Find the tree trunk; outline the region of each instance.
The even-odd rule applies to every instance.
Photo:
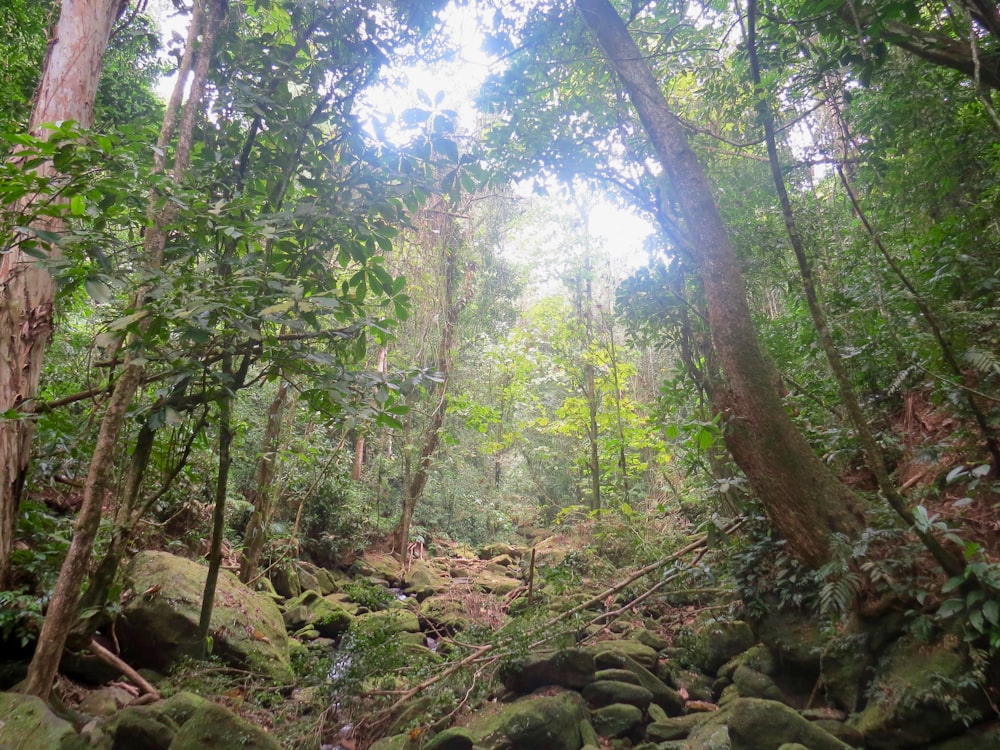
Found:
[[[246,584],[255,577],[267,537],[267,532],[274,505],[274,480],[278,464],[278,456],[280,448],[282,429],[288,396],[288,383],[282,378],[277,392],[269,407],[266,428],[257,462],[252,497],[254,508],[245,530],[245,546],[240,562],[239,579]]]
[[[0,590],[8,584],[9,561],[19,504],[27,473],[34,427],[29,408],[37,394],[44,351],[52,333],[55,292],[55,284],[48,270],[15,244],[6,248],[0,262],[0,413],[6,414],[0,422]],[[29,126],[30,132],[39,137],[47,137],[41,124],[72,120],[84,128],[92,126],[94,106],[105,50],[113,24],[125,0],[65,0],[48,49]],[[57,233],[63,229],[61,221],[50,219],[38,224],[38,228]],[[50,175],[55,170],[50,162],[35,169],[42,176]],[[58,256],[58,247],[48,249],[54,258]],[[9,418],[14,411],[24,414],[19,418]]]
[[[130,355],[116,383],[101,423],[96,448],[90,462],[80,511],[69,550],[60,570],[35,651],[28,670],[26,692],[47,700],[66,640],[77,616],[81,588],[88,569],[106,495],[110,482],[115,450],[128,408],[145,375],[143,366]],[[200,106],[216,31],[224,15],[225,0],[203,0],[195,3],[185,56],[186,61],[195,54],[195,40],[200,36],[198,61],[179,129],[175,155],[173,179],[178,181],[187,170],[193,143],[195,112]],[[155,212],[151,198],[148,214],[152,219],[144,240],[144,250],[151,268],[161,265],[169,216],[167,211]],[[180,97],[176,92],[187,83],[182,76],[178,81],[162,127],[159,142],[165,144],[173,134]]]
[[[786,539],[791,553],[808,566],[817,567],[829,560],[831,533],[854,534],[865,524],[861,502],[814,453],[788,415],[778,394],[776,372],[761,350],[752,323],[741,270],[704,172],[688,143],[682,124],[671,110],[660,87],[620,17],[607,0],[576,0],[576,5],[627,90],[679,203],[705,292],[714,347],[727,382],[712,393],[718,409],[726,415],[726,444],[763,505],[774,527]]]

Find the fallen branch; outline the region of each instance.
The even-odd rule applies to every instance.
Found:
[[[132,681],[155,701],[161,698],[159,691],[140,675],[129,665],[95,640],[91,639],[88,645],[88,649],[101,660],[118,670]]]

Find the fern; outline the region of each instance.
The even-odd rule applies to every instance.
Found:
[[[990,351],[973,347],[965,351],[963,358],[978,372],[984,374],[1000,374],[1000,357]]]

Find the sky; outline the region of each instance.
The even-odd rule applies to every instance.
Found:
[[[384,85],[373,88],[362,101],[362,118],[366,109],[370,116],[384,121],[387,115],[397,121],[406,109],[421,106],[418,91],[422,91],[433,101],[438,92],[445,92],[441,107],[459,112],[459,128],[471,133],[476,129],[479,115],[474,103],[480,87],[490,73],[498,71],[500,63],[483,52],[484,36],[478,2],[470,0],[461,7],[450,5],[441,15],[446,31],[457,43],[459,54],[451,61],[392,67],[383,73]],[[622,275],[646,263],[645,240],[654,231],[652,226],[634,212],[617,205],[613,200],[592,194],[587,202],[590,206],[587,225],[600,247],[604,246],[619,262]],[[169,9],[169,3],[160,2],[160,7],[151,9],[161,18],[161,27],[165,36],[175,33],[185,36],[187,18]],[[173,77],[162,79],[158,91],[165,99],[169,98],[173,85]],[[401,130],[389,127],[387,137],[405,138]],[[518,191],[526,201],[532,199],[522,187]]]

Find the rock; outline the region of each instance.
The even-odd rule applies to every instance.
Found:
[[[524,549],[509,544],[497,542],[482,546],[477,552],[477,556],[482,560],[494,560],[502,556],[506,556],[514,560],[520,560],[524,555]]]
[[[124,688],[115,686],[109,686],[88,693],[80,703],[79,708],[80,712],[89,716],[102,717],[108,717],[134,700],[134,695]]]
[[[276,741],[259,728],[249,724],[217,704],[208,702],[198,709],[178,731],[169,747],[169,750],[204,750],[208,748],[215,750],[281,750]]]
[[[619,738],[631,738],[639,736],[642,728],[643,714],[642,710],[634,705],[620,704],[612,704],[591,711],[591,723],[599,736],[612,739]]]
[[[325,596],[337,591],[337,584],[330,572],[326,569],[305,561],[298,561],[296,564],[302,585],[302,589],[313,589],[318,591],[321,595]]]
[[[380,739],[370,745],[369,750],[403,750],[409,747],[410,743],[410,738],[408,734],[401,734]]]
[[[711,714],[691,714],[679,717],[658,719],[646,726],[646,738],[652,742],[662,742],[683,739],[689,736],[693,730],[703,724],[710,718]]]
[[[809,750],[811,749],[799,743],[783,743],[777,750]]]
[[[684,713],[685,700],[677,691],[667,686],[646,668],[628,656],[610,651],[599,653],[595,661],[610,666],[612,663],[615,667],[628,670],[635,675],[640,685],[652,694],[652,702],[661,707],[669,716],[675,716]]]
[[[729,718],[728,709],[710,715],[706,721],[695,728],[683,743],[683,750],[729,750],[731,746],[727,722]]]
[[[396,633],[420,633],[420,624],[417,615],[411,610],[401,607],[362,614],[357,617],[358,624],[364,623],[369,626],[387,630]]]
[[[594,681],[583,689],[582,695],[589,705],[596,707],[602,707],[614,704],[625,704],[635,706],[644,712],[652,701],[652,692],[638,685],[610,680]]]
[[[471,623],[461,602],[450,596],[443,595],[439,596],[430,596],[422,601],[420,607],[420,617],[432,625],[434,629],[450,633],[467,629]]]
[[[354,561],[351,566],[350,572],[353,577],[365,576],[372,578],[382,579],[390,583],[400,582],[403,577],[403,572],[398,560],[390,555],[368,551]]]
[[[471,580],[478,589],[486,593],[490,593],[497,596],[504,596],[514,590],[521,586],[521,581],[508,575],[505,569],[499,567],[498,571],[485,570],[473,573]]]
[[[644,628],[641,628],[633,632],[632,638],[649,647],[659,652],[669,647],[668,641],[657,633]]]
[[[787,743],[801,743],[811,750],[851,750],[850,746],[803,718],[793,709],[779,702],[752,698],[739,698],[730,705],[728,727],[732,750],[773,750]]]
[[[166,716],[173,720],[179,727],[185,723],[201,708],[208,702],[205,698],[188,691],[181,691],[166,699],[153,704]]]
[[[983,688],[970,676],[973,668],[964,646],[956,636],[947,636],[935,643],[924,643],[909,634],[898,640],[889,650],[878,666],[878,671],[870,689],[871,699],[862,711],[851,723],[864,737],[867,746],[876,750],[926,744],[952,736],[963,729],[963,719],[982,717],[986,708]]]
[[[470,728],[477,747],[486,750],[577,750],[581,747],[580,724],[586,717],[582,699],[575,692],[563,692],[553,695],[539,695],[525,696],[506,706],[496,715],[477,719]]]
[[[291,599],[300,595],[303,590],[299,577],[298,572],[291,564],[287,564],[277,565],[270,570],[268,578],[275,592],[282,597],[286,599]]]
[[[544,652],[529,655],[526,659],[506,665],[500,671],[499,676],[506,689],[519,693],[529,693],[542,686],[553,685],[575,690],[580,690],[595,680],[594,658],[586,651],[577,647],[554,652]]]
[[[434,566],[423,560],[414,560],[403,580],[403,586],[405,591],[421,600],[434,594],[442,593],[449,588],[449,579],[445,578]]]
[[[733,683],[736,687],[741,697],[768,699],[787,703],[783,692],[770,677],[743,664],[736,669],[733,678]]]
[[[582,719],[579,726],[581,739],[584,748],[590,746],[599,748],[601,744],[600,737],[588,719]]]
[[[594,655],[595,661],[599,668],[618,667],[617,657],[624,656],[630,658],[648,670],[654,669],[658,658],[655,650],[638,641],[629,639],[602,641],[586,648]]]
[[[667,714],[661,707],[654,703],[651,703],[647,709],[647,714],[651,722],[667,722],[670,718]]]
[[[706,676],[690,670],[680,670],[673,673],[674,683],[673,687],[679,689],[683,688],[687,693],[690,700],[709,702],[713,701],[714,693],[712,687],[712,680]]]
[[[12,693],[0,693],[0,747],[4,750],[59,750],[62,742],[71,739],[75,734],[73,727],[70,723],[56,716],[42,700],[37,697]]]
[[[423,745],[423,750],[472,750],[474,742],[471,732],[464,728],[449,728],[439,733]]]
[[[713,621],[703,625],[695,632],[695,641],[691,655],[698,668],[706,674],[713,674],[729,660],[753,646],[756,640],[748,623],[741,621]]]
[[[126,576],[127,584],[134,593],[123,609],[116,630],[125,660],[133,666],[165,670],[183,655],[196,655],[200,650],[196,640],[202,596],[207,568],[194,562],[163,552],[146,551],[138,554],[132,562]],[[214,654],[228,663],[286,682],[292,678],[287,633],[275,602],[243,585],[230,571],[221,570],[219,576],[210,626]]]
[[[285,611],[282,617],[285,625],[289,630],[299,631],[307,627],[315,630],[321,637],[336,638],[342,635],[351,627],[354,618],[337,600],[323,597],[316,590],[307,590],[297,597],[287,602]]]
[[[178,731],[178,725],[157,706],[130,706],[117,713],[107,724],[106,730],[113,738],[113,750],[169,750]]]
[[[814,725],[826,731],[846,744],[852,747],[860,747],[865,744],[863,735],[853,727],[841,721],[830,719],[810,719]]]
[[[594,675],[594,680],[612,680],[622,682],[627,682],[636,685],[640,684],[638,677],[636,674],[627,669],[621,668],[611,668],[596,671]]]

